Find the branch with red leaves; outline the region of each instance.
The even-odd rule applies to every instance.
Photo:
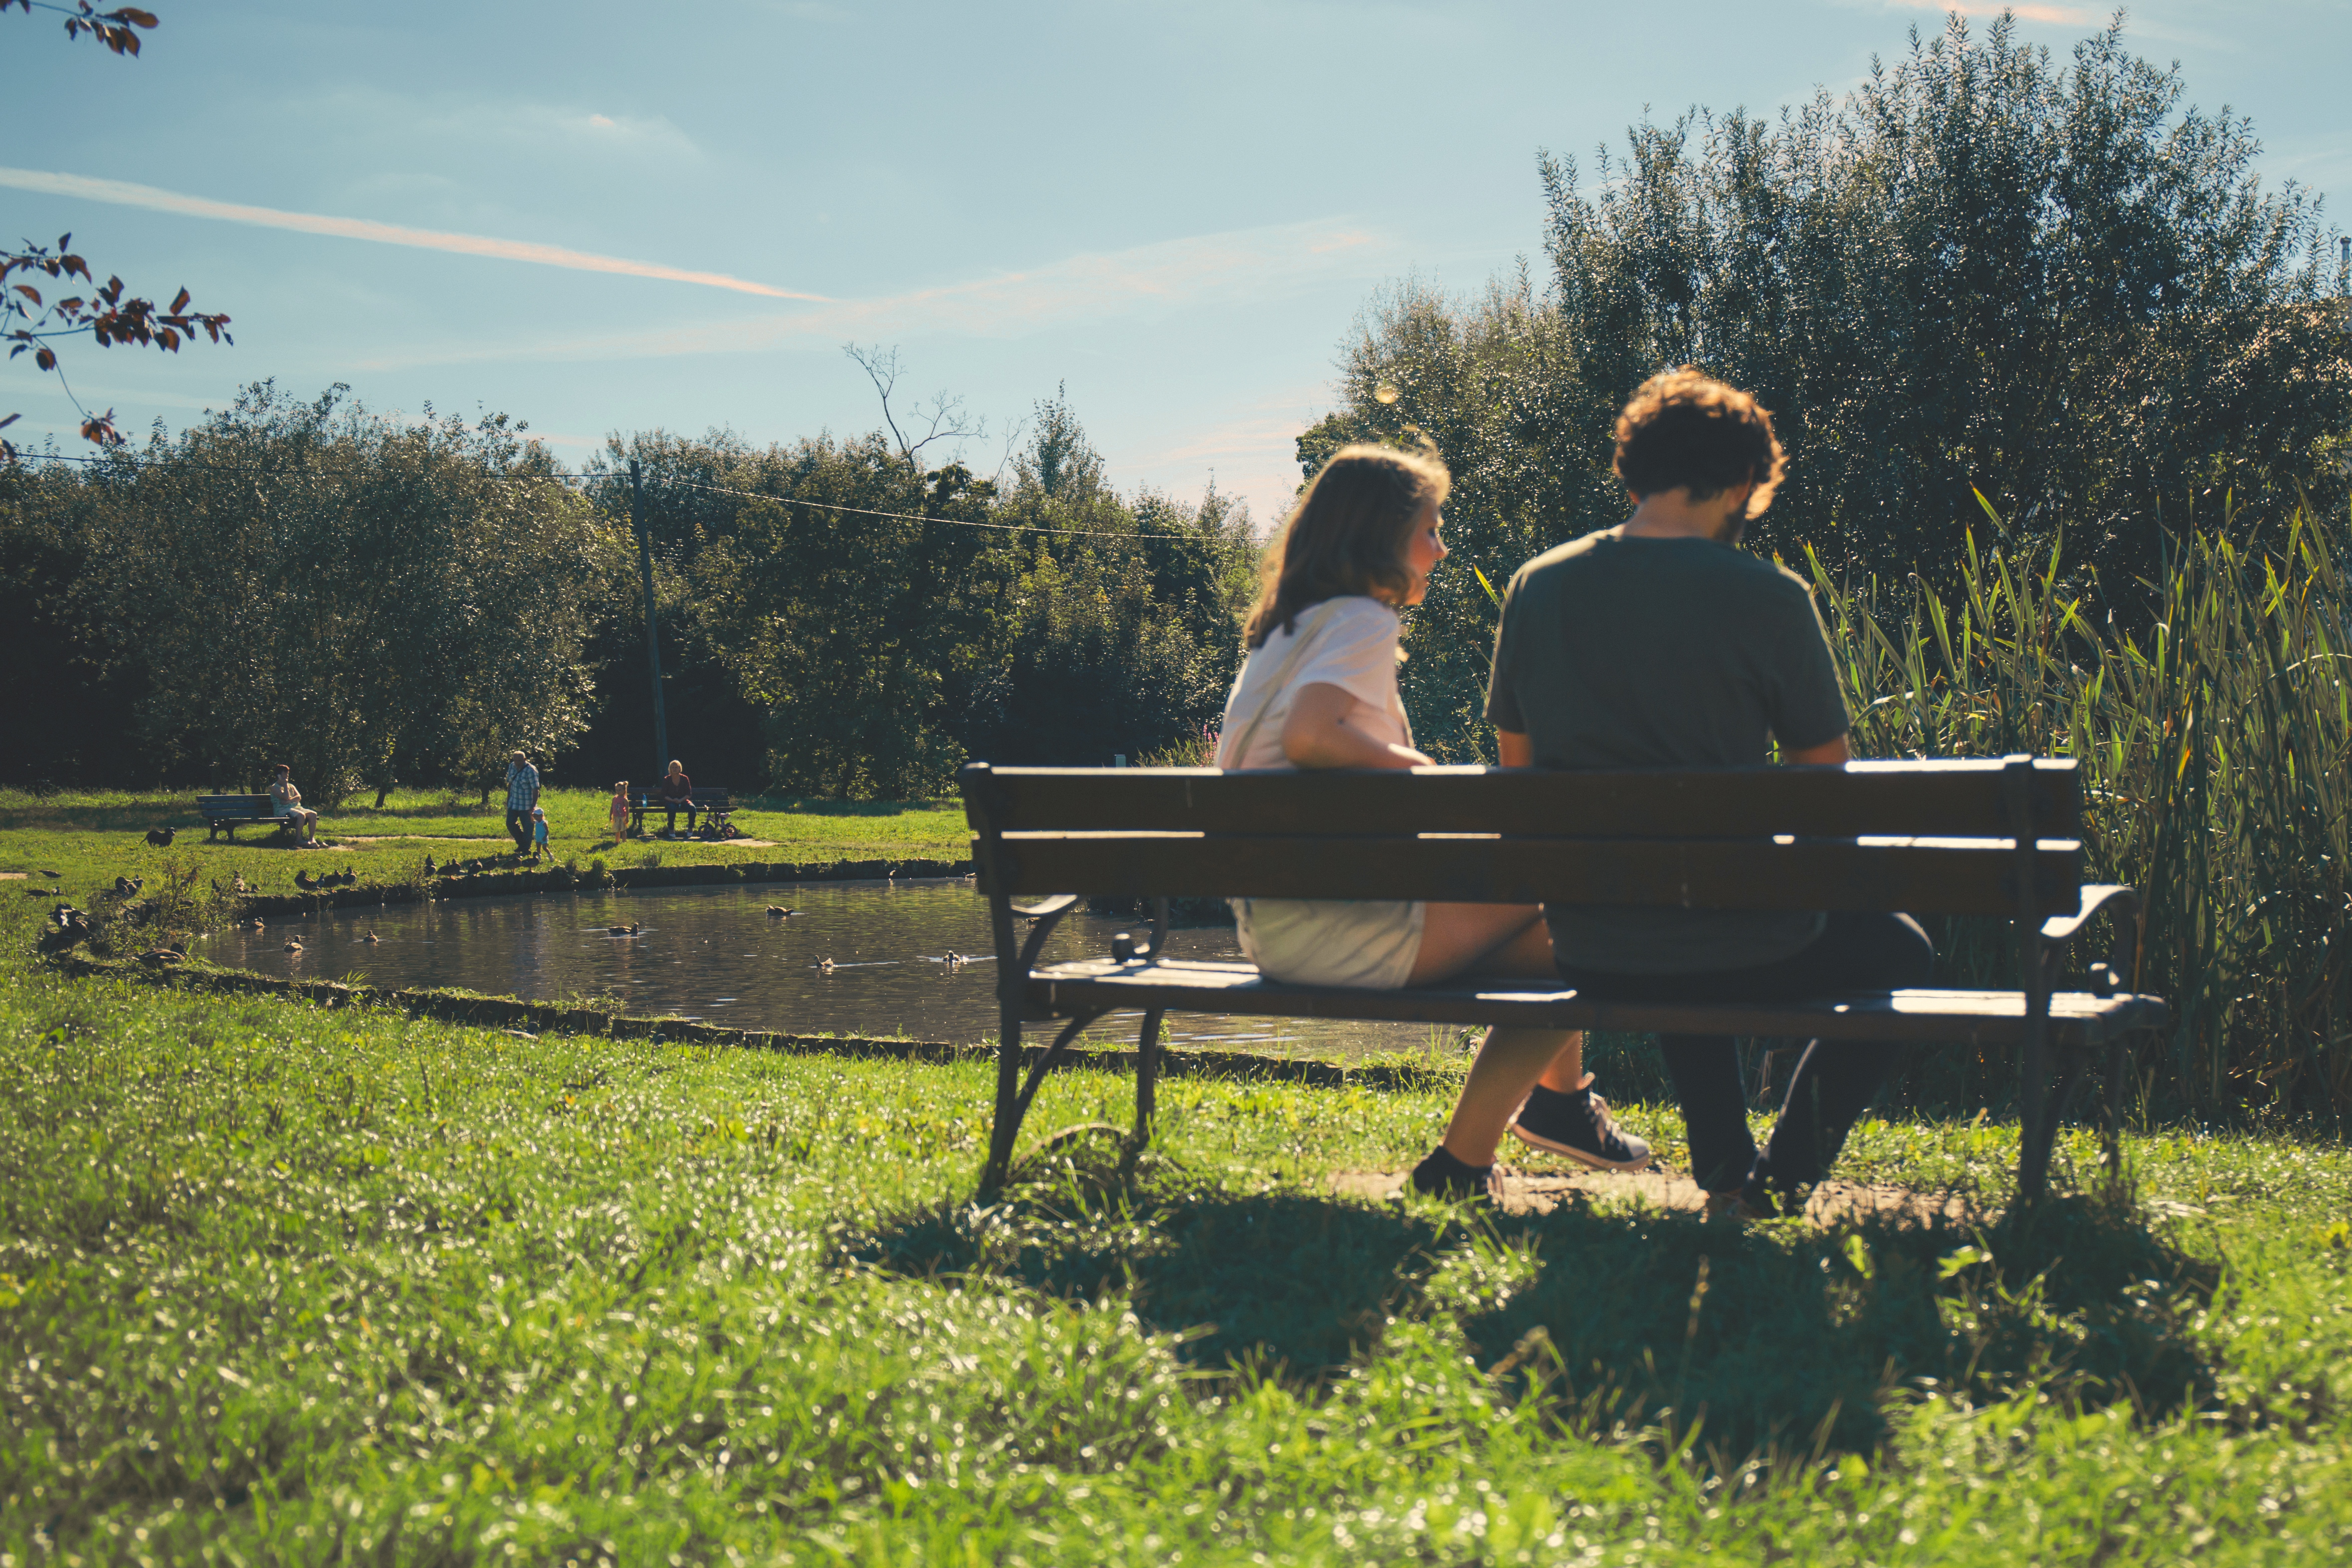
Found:
[[[9,342],[8,359],[31,352],[37,368],[58,373],[58,355],[45,341],[88,332],[100,348],[127,343],[173,353],[201,332],[212,343],[230,342],[227,314],[190,311],[190,293],[183,287],[168,307],[159,308],[150,300],[125,296],[125,285],[116,276],[98,286],[84,259],[69,251],[70,235],[61,237],[54,249],[26,243],[21,251],[0,255],[0,342]],[[83,416],[82,437],[103,447],[122,444],[111,410],[95,416],[74,399]],[[37,285],[22,279],[37,275],[61,281],[69,289],[76,279],[91,285],[89,294],[72,293],[48,301]],[[0,462],[15,461],[15,448],[0,438]],[[12,414],[0,421],[1,428],[17,418]]]
[[[45,0],[0,0],[0,14],[15,6],[28,14],[37,9],[54,12],[66,16],[65,29],[69,39],[87,35],[118,55],[138,56],[142,43],[133,28],[153,29],[158,24],[154,15],[140,8],[126,6],[100,12],[87,0],[77,0],[73,7],[48,3]]]
[[[149,300],[123,297],[124,284],[116,277],[99,288],[82,258],[68,253],[69,235],[60,238],[54,253],[29,242],[17,253],[0,253],[0,341],[10,342],[10,360],[30,350],[39,369],[56,374],[82,418],[81,436],[101,447],[123,444],[111,410],[93,416],[75,397],[59,369],[57,353],[41,340],[89,332],[101,348],[125,342],[173,352],[200,331],[215,342],[227,342],[228,316],[188,311],[189,292],[183,288],[170,307],[160,310]],[[37,9],[63,14],[68,39],[88,36],[118,56],[137,57],[142,45],[135,29],[153,29],[158,24],[154,14],[131,5],[100,11],[89,0],[61,5],[47,0],[0,0],[0,15],[15,7],[28,16]],[[8,282],[11,276],[39,272],[55,280],[79,279],[92,285],[90,296],[70,295],[47,304],[38,288],[28,281]],[[12,444],[0,437],[0,465],[14,464],[19,455]],[[0,418],[0,431],[18,420],[14,413]]]

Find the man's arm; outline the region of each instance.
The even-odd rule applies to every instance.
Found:
[[[1780,759],[1784,765],[1841,765],[1852,760],[1847,736],[1842,733],[1832,740],[1811,747],[1797,749],[1783,749]]]
[[[1381,742],[1345,721],[1356,700],[1345,689],[1327,682],[1314,682],[1298,689],[1281,732],[1285,756],[1295,765],[1304,769],[1354,767],[1401,769],[1430,764],[1430,758],[1410,747]]]
[[[1498,729],[1496,734],[1499,765],[1507,768],[1528,768],[1535,765],[1531,738],[1527,734]]]

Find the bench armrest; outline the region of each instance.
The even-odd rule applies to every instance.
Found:
[[[1019,974],[1024,977],[1033,970],[1044,945],[1061,918],[1080,902],[1081,894],[1055,895],[1040,904],[1025,908],[1016,905],[1008,906],[1014,918],[1038,921],[1029,932],[1017,960]]]
[[[1016,919],[1036,919],[1064,914],[1079,900],[1080,894],[1063,894],[1052,897],[1043,903],[1026,908],[1017,905],[1011,906],[1011,911]]]
[[[2137,914],[2138,903],[2136,889],[2126,885],[2094,885],[2082,888],[2080,910],[2074,915],[2051,917],[2041,927],[2042,941],[2054,947],[2063,947],[2071,942],[2094,917],[2114,903],[2123,906],[2116,911],[2119,920],[2129,920]]]

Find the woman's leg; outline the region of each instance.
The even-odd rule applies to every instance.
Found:
[[[1449,1122],[1443,1145],[1454,1158],[1473,1167],[1490,1165],[1502,1136],[1536,1081],[1561,1078],[1567,1089],[1582,1084],[1580,1031],[1498,1026],[1488,1030]],[[1555,977],[1549,935],[1538,907],[1433,903],[1425,907],[1423,945],[1409,984],[1432,984],[1470,973]]]

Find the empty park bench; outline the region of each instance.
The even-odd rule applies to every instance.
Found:
[[[235,843],[235,830],[239,824],[271,823],[281,837],[285,836],[287,820],[275,815],[271,797],[266,794],[255,795],[213,795],[198,796],[197,808],[208,826],[208,842],[215,840],[225,829],[231,842]]]
[[[732,804],[730,791],[724,787],[695,787],[677,809],[689,812],[689,837],[729,838],[741,836],[731,821]],[[656,790],[633,791],[630,807],[630,833],[642,837],[646,832],[646,818],[652,814],[667,816],[672,803]],[[700,828],[691,826],[698,820]]]
[[[2021,1074],[2019,1194],[2029,1201],[2043,1192],[2056,1128],[2087,1068],[2105,1068],[2105,1134],[2113,1152],[2129,1036],[2166,1023],[2164,1001],[2131,993],[2138,921],[2132,888],[2082,885],[2081,787],[2074,762],[2014,758],[2000,761],[1865,762],[1836,766],[1569,773],[1444,767],[1394,771],[964,768],[961,776],[981,889],[991,903],[1002,1023],[995,1110],[983,1187],[1002,1184],[1036,1088],[1085,1027],[1111,1012],[1141,1011],[1134,1144],[1149,1138],[1162,1018],[1169,1011],[1477,1026],[1867,1040],[2015,1051]],[[1238,896],[1766,910],[1845,910],[2005,917],[2013,921],[2020,990],[1924,989],[1826,995],[1801,1004],[1589,1002],[1563,984],[1490,977],[1396,991],[1299,985],[1267,981],[1251,964],[1164,959],[1167,898]],[[1157,900],[1149,948],[1041,967],[1036,960],[1055,923],[1088,896]],[[2090,990],[2053,992],[2069,944],[2103,911],[2115,924],[2112,955],[2088,968]],[[1023,1026],[1032,1021],[1066,1021],[1024,1078]]]

